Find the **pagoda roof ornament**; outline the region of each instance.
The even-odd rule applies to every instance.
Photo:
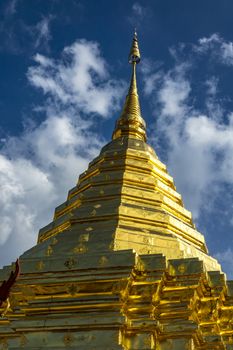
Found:
[[[139,63],[141,58],[140,57],[140,51],[139,51],[137,35],[136,28],[135,30],[133,40],[131,48],[129,55],[129,62],[131,65],[134,61],[136,64]]]
[[[113,139],[123,136],[139,139],[146,141],[146,124],[143,118],[142,119],[141,111],[137,89],[136,72],[136,66],[141,60],[139,48],[138,44],[138,40],[136,30],[134,33],[132,44],[129,55],[129,62],[132,66],[132,74],[129,89],[122,112],[116,123],[115,129],[113,133]]]

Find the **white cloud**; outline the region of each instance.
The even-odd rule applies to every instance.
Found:
[[[218,87],[219,81],[218,77],[212,76],[210,78],[205,81],[206,88],[207,88],[205,92],[206,96],[205,103],[205,107],[209,117],[214,120],[218,122],[220,122],[224,116],[225,112],[224,111],[223,105],[219,99],[217,97],[219,91]]]
[[[227,42],[223,42],[221,47],[222,49],[222,58],[224,63],[231,65],[233,64],[233,43],[231,42],[225,43]]]
[[[144,91],[145,95],[151,95],[158,87],[162,77],[164,73],[160,69],[160,65],[151,61],[144,57],[143,64],[144,65],[140,65],[140,71],[142,72],[142,76],[144,84]]]
[[[211,36],[207,37],[200,38],[198,42],[199,42],[199,46],[195,46],[196,50],[199,51],[206,49],[213,43],[216,42],[218,43],[220,40],[220,38],[218,34],[216,33],[212,34]]]
[[[41,46],[41,45],[45,47],[49,45],[48,44],[52,37],[51,38],[50,28],[49,28],[51,21],[53,18],[53,16],[46,16],[48,17],[43,17],[34,27],[32,30],[34,29],[34,33],[35,39],[34,45],[35,49],[36,49]]]
[[[185,102],[189,95],[190,91],[190,85],[188,81],[184,79],[182,75],[180,75],[176,67],[176,69],[173,73],[175,73],[175,77],[172,77],[170,71],[164,79],[162,88],[159,92],[159,100],[162,106],[162,113],[166,116],[178,119],[185,115],[187,107]],[[177,118],[177,114],[179,117]]]
[[[68,190],[75,185],[79,174],[87,167],[88,161],[94,157],[101,147],[102,141],[101,137],[92,130],[97,116],[100,118],[111,116],[113,111],[117,110],[125,85],[120,81],[112,80],[109,75],[107,66],[96,43],[80,40],[64,50],[64,54],[60,60],[54,60],[41,55],[35,55],[35,66],[29,68],[28,77],[32,85],[40,88],[47,97],[44,105],[37,108],[46,114],[44,121],[38,125],[31,125],[18,137],[10,137],[6,139],[1,148],[0,161],[0,185],[1,189],[0,208],[1,221],[0,226],[0,248],[1,264],[9,263],[25,250],[35,244],[39,228],[51,221],[54,208],[65,200]],[[96,116],[91,118],[88,113]]]
[[[219,34],[215,33],[208,37],[204,37],[200,39],[198,45],[194,45],[193,47],[196,52],[204,54],[205,53],[209,54],[210,53],[212,57],[216,58],[221,62],[224,64],[229,65],[233,65],[233,43],[230,41],[225,41]]]
[[[132,12],[133,10],[134,14],[140,17],[143,17],[144,15],[145,9],[141,6],[143,5],[141,5],[137,2],[135,3],[134,3],[132,7]]]
[[[148,19],[149,13],[148,8],[144,6],[139,2],[134,2],[131,9],[131,13],[128,19],[131,24],[136,27],[136,29],[141,25],[143,21],[147,16]]]
[[[207,79],[205,83],[206,83],[207,89],[207,94],[209,94],[211,96],[215,96],[218,90],[218,85],[219,79],[215,77],[209,77],[211,78]]]
[[[56,62],[56,61],[37,54],[34,58],[38,65],[30,68],[28,72],[28,78],[33,85],[42,89],[44,93],[53,97],[57,102],[74,106],[85,113],[97,113],[108,118],[110,110],[113,111],[119,107],[119,98],[124,90],[124,84],[109,78],[106,62],[102,59],[98,44],[94,42],[89,42],[81,40],[64,49],[63,58],[63,62]],[[70,64],[66,63],[71,60]]]
[[[43,16],[37,23],[29,24],[22,19],[22,18],[18,16],[13,16],[16,12],[17,5],[20,5],[18,0],[9,1],[4,11],[4,17],[0,24],[0,50],[4,50],[4,52],[10,52],[15,54],[19,54],[26,53],[31,55],[35,50],[42,49],[49,51],[49,43],[52,38],[51,31],[51,22],[56,18],[53,15]]]
[[[199,57],[206,49],[210,50],[210,45],[220,43],[215,57],[221,57],[221,64],[229,64],[224,58],[222,49],[224,42],[216,33],[212,37],[200,39],[199,45],[194,47],[187,61],[180,60],[177,54],[175,66],[167,72],[160,71],[156,72],[158,79],[154,80],[154,71],[147,68],[144,72],[145,93],[154,95],[152,100],[156,102],[155,114],[159,136],[159,141],[168,145],[167,154],[168,166],[176,181],[178,189],[183,195],[185,203],[192,212],[195,218],[198,218],[201,210],[208,210],[214,201],[222,184],[233,184],[233,120],[231,112],[225,115],[222,101],[217,98],[219,78],[211,75],[202,85],[206,87],[205,108],[201,111],[195,107],[195,100],[193,90],[193,77],[191,71],[194,65],[195,55]],[[148,90],[148,80],[151,82]]]

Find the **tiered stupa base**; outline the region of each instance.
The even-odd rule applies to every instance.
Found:
[[[148,255],[138,255],[131,250],[123,250],[112,252],[106,251],[90,254],[84,254],[55,257],[49,257],[43,262],[39,259],[21,259],[21,277],[11,294],[10,301],[12,309],[8,311],[7,317],[0,321],[1,332],[0,349],[21,349],[30,350],[51,349],[113,350],[117,349],[134,350],[158,349],[163,350],[207,350],[233,349],[233,281],[226,283],[224,274],[217,272],[206,272],[203,262],[196,258],[167,260],[162,254]],[[9,267],[1,271],[1,280],[9,274]]]

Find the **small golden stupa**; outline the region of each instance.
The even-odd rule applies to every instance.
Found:
[[[116,123],[112,139],[89,165],[87,170],[80,176],[76,186],[70,190],[66,201],[56,208],[53,221],[39,232],[38,243],[19,258],[20,275],[9,290],[9,297],[1,306],[0,333],[0,349],[51,350],[118,350],[146,350],[150,349],[167,350],[233,350],[233,281],[227,281],[219,263],[209,255],[203,235],[195,229],[190,212],[184,208],[181,196],[177,191],[172,178],[154,151],[146,142],[146,125],[141,113],[136,81],[136,66],[141,61],[136,32],[128,60],[132,66],[132,78],[122,113]],[[0,281],[7,280],[14,267],[14,263],[0,270]]]

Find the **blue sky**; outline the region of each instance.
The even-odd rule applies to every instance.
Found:
[[[134,27],[137,27],[142,59],[138,74],[138,82],[143,115],[148,125],[149,143],[153,145],[161,160],[166,163],[187,208],[192,211],[197,228],[204,233],[210,253],[218,258],[229,277],[233,278],[233,100],[232,92],[233,78],[233,40],[232,21],[233,3],[229,0],[197,0],[117,1],[35,0],[31,2],[24,0],[3,0],[0,4],[0,179],[1,186],[0,209],[0,248],[1,264],[8,264],[25,250],[35,244],[38,230],[52,219],[54,207],[65,200],[68,189],[73,187],[79,175],[104,144],[110,140],[114,123],[120,112],[127,89],[130,73],[127,57]]]

